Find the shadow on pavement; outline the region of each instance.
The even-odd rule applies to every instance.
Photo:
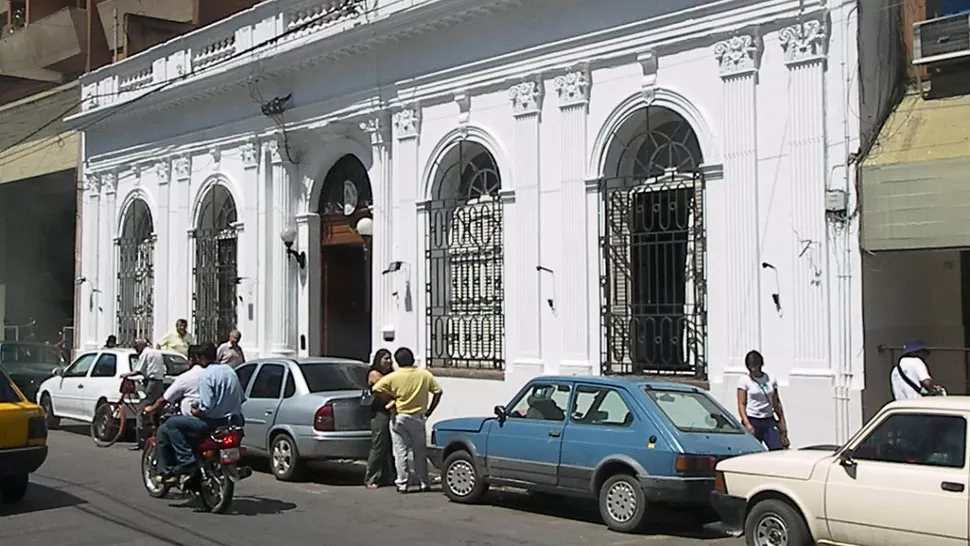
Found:
[[[314,461],[309,463],[302,481],[323,485],[340,486],[363,486],[365,466],[351,461],[347,462],[332,461],[322,462]],[[250,465],[254,471],[272,475],[268,458],[247,457],[246,464]]]
[[[512,490],[494,490],[485,499],[485,503],[495,507],[584,522],[604,526],[596,500],[570,498],[552,495],[521,492]],[[699,516],[689,512],[658,508],[651,516],[651,522],[641,534],[646,535],[655,535],[704,540],[722,539],[729,535],[703,524],[707,522]]]
[[[246,497],[240,497],[233,499],[231,511],[233,515],[251,516],[264,515],[274,515],[295,509],[297,506],[295,503],[273,499],[251,496]]]
[[[31,482],[24,500],[20,503],[8,505],[0,504],[0,516],[27,514],[86,504],[85,500],[59,489],[37,484]]]

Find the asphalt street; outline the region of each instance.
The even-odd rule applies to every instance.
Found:
[[[24,505],[14,508],[0,507],[0,544],[24,546],[57,544],[61,546],[160,545],[185,546],[288,545],[371,546],[375,544],[438,546],[532,545],[551,546],[587,546],[678,545],[741,546],[741,539],[721,537],[714,531],[671,518],[645,535],[624,535],[610,532],[599,522],[595,505],[571,500],[549,499],[511,491],[493,491],[482,506],[465,506],[451,503],[439,492],[399,495],[391,487],[374,491],[363,489],[360,465],[326,465],[315,468],[305,483],[278,483],[258,460],[252,463],[257,472],[238,486],[231,514],[217,515],[195,512],[186,499],[151,499],[140,483],[140,453],[128,451],[128,443],[104,449],[95,447],[83,426],[50,432],[50,458],[32,479],[32,486]]]

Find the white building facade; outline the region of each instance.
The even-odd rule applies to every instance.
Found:
[[[854,175],[844,159],[859,145],[854,78],[856,26],[851,7],[794,1],[686,0],[670,3],[612,0],[609,9],[585,0],[371,0],[359,2],[270,0],[240,14],[83,77],[85,111],[71,121],[84,130],[85,165],[80,336],[85,349],[109,336],[159,338],[184,316],[198,337],[217,342],[238,327],[247,356],[327,354],[366,357],[379,347],[409,346],[439,376],[446,393],[438,418],[490,412],[533,377],[544,374],[654,374],[705,384],[732,411],[745,353],[757,348],[780,383],[795,445],[842,440],[859,426],[863,372],[858,248],[851,215],[839,221],[839,198],[852,211]],[[290,228],[296,235],[289,251],[279,235]]]

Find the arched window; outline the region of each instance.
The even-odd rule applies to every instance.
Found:
[[[237,234],[236,230],[237,212],[233,198],[225,186],[215,184],[207,191],[201,206],[195,231],[194,306],[195,338],[199,342],[210,342],[218,344],[226,340],[230,331],[236,327],[236,302],[238,278],[237,267]]]
[[[134,199],[126,211],[121,234],[118,240],[118,253],[117,338],[120,346],[131,346],[136,339],[151,339],[153,330],[154,284],[154,244],[155,238],[151,213],[145,201],[141,199]]]
[[[704,260],[706,245],[703,210],[704,182],[700,170],[702,156],[697,137],[689,123],[677,113],[663,107],[648,107],[637,112],[624,122],[613,136],[606,154],[605,177],[600,182],[601,214],[601,285],[604,289],[601,373],[606,374],[660,373],[706,377],[706,343],[707,323]]]
[[[499,194],[502,186],[500,173],[492,154],[479,144],[462,140],[445,154],[439,163],[432,189],[433,198],[428,205],[426,249],[428,366],[504,370],[504,233],[503,207]]]

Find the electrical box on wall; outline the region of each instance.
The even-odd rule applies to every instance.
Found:
[[[848,210],[848,194],[846,191],[838,189],[827,189],[825,199],[826,212],[830,213],[843,214]]]
[[[391,325],[387,325],[381,328],[382,339],[386,342],[393,342],[396,336],[395,333],[395,327]]]

